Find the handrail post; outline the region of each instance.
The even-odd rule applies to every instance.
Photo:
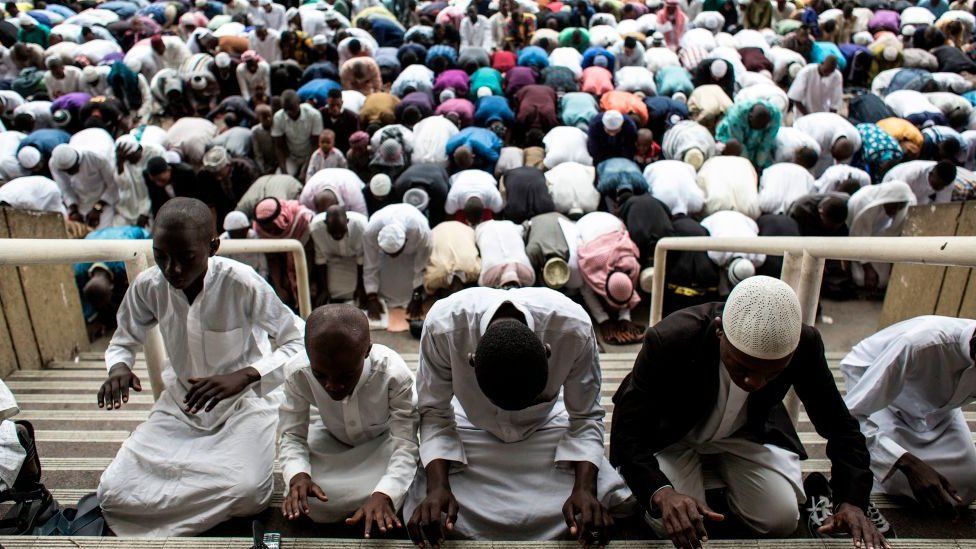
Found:
[[[800,300],[803,323],[811,326],[815,325],[825,261],[823,258],[815,257],[804,249],[801,262],[798,296]]]
[[[300,249],[291,251],[295,266],[298,297],[299,315],[306,320],[312,311],[310,291],[309,271],[304,248],[300,247]]]
[[[162,376],[162,368],[166,358],[164,345],[158,326],[154,326],[147,333],[144,345],[144,352],[150,385],[152,390],[154,400],[158,400],[164,388]],[[127,277],[130,285],[138,275],[149,267],[149,261],[145,252],[140,252],[132,259],[125,261]]]
[[[666,262],[668,247],[667,243],[660,241],[655,248],[654,259],[654,267],[652,279],[653,282],[652,287],[649,328],[661,321],[663,314],[663,305],[666,271],[667,267]]]

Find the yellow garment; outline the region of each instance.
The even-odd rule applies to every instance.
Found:
[[[688,99],[688,107],[691,119],[712,131],[733,103],[721,86],[711,84],[697,87]]]
[[[358,26],[358,22],[364,19],[370,18],[374,16],[382,17],[398,23],[396,16],[383,6],[371,6],[373,7],[366,8],[357,13],[352,22],[353,26]]]
[[[915,158],[920,154],[924,141],[924,137],[919,129],[905,119],[894,117],[881,120],[877,122],[878,127],[896,139],[907,157]]]
[[[477,283],[481,270],[481,261],[477,247],[474,229],[459,221],[445,221],[434,227],[431,232],[432,251],[424,276],[424,285],[427,292],[432,293],[449,287],[453,278],[457,275],[464,284]]]

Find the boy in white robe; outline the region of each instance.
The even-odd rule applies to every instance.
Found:
[[[283,402],[279,410],[279,458],[287,484],[282,512],[290,520],[304,513],[317,522],[364,523],[364,536],[369,539],[374,523],[381,534],[402,525],[396,514],[416,473],[418,457],[416,396],[413,375],[397,352],[378,344],[371,344],[366,316],[352,305],[334,304],[316,309],[308,318],[306,334],[307,356],[299,352],[288,365]],[[314,405],[322,421],[310,424],[310,409]]]
[[[924,506],[940,509],[964,508],[976,499],[976,450],[962,408],[973,402],[976,394],[976,321],[938,316],[922,316],[897,323],[863,340],[841,361],[847,392],[845,400],[852,414],[860,423],[870,451],[875,492],[912,498]]]
[[[109,377],[97,395],[100,408],[119,409],[128,399],[129,388],[141,391],[141,381],[131,372],[139,349],[153,325],[159,325],[168,360],[163,375],[165,386],[147,421],[135,429],[101,477],[97,493],[107,523],[117,535],[156,537],[198,534],[231,517],[252,515],[266,509],[272,494],[275,450],[276,400],[266,396],[283,381],[282,364],[303,349],[302,332],[305,324],[280,301],[272,287],[251,268],[230,259],[213,257],[220,243],[213,233],[210,209],[198,200],[181,197],[168,200],[156,217],[153,244],[156,265],[133,280],[118,311],[118,327],[105,353]],[[274,339],[277,349],[272,352],[268,336]]]
[[[443,538],[442,512],[447,514],[446,527],[453,537],[501,540],[549,540],[568,535],[593,542],[605,534],[612,513],[631,511],[632,494],[604,456],[604,411],[599,400],[601,377],[594,330],[584,309],[554,290],[539,288],[504,290],[470,287],[434,304],[427,315],[422,334],[417,386],[420,415],[421,460],[424,466],[407,496],[404,511],[412,541],[419,544],[424,536],[436,547]]]

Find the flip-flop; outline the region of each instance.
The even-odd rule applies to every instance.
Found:
[[[78,503],[78,506],[70,520],[68,531],[65,535],[74,536],[103,536],[106,532],[106,525],[96,493],[92,492],[83,497]]]
[[[39,487],[30,491],[7,491],[0,494],[0,501],[16,501],[15,505],[0,520],[0,535],[28,535],[40,525],[45,524],[60,511],[60,507],[49,491],[42,485],[38,485]]]

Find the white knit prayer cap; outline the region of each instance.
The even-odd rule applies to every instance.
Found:
[[[225,217],[223,223],[223,229],[227,231],[244,229],[249,227],[250,225],[247,215],[239,211],[231,211]]]
[[[24,146],[17,154],[17,158],[22,167],[29,169],[33,169],[40,163],[42,156],[39,150],[32,146]]]
[[[61,144],[53,148],[51,162],[52,168],[60,170],[66,170],[71,168],[79,161],[79,153],[69,145],[65,144]]]
[[[215,56],[214,60],[216,64],[220,68],[226,68],[230,66],[232,61],[231,57],[225,52],[220,52]]]
[[[602,122],[606,130],[614,131],[618,130],[622,127],[624,122],[622,114],[616,110],[607,110],[602,117]]]
[[[710,65],[710,71],[711,75],[714,79],[719,80],[723,78],[727,74],[728,68],[728,63],[723,60],[714,60]]]
[[[722,328],[728,341],[741,352],[757,359],[772,360],[784,358],[797,349],[801,332],[801,310],[798,298],[790,286],[781,280],[766,276],[753,276],[736,285],[728,297],[722,316]]]
[[[755,275],[756,272],[755,267],[751,261],[743,258],[735,258],[729,263],[727,271],[729,281],[733,287],[734,286],[742,282],[742,281]]]
[[[397,223],[391,223],[381,229],[378,235],[377,240],[379,246],[382,251],[388,254],[394,254],[400,251],[404,246],[406,239],[404,228]]]
[[[387,174],[376,174],[371,180],[369,186],[370,190],[375,197],[385,197],[391,192],[392,186],[392,180]]]

